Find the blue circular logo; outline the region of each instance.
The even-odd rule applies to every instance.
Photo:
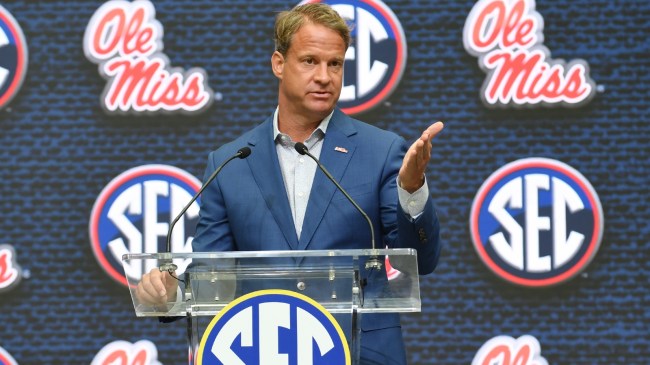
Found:
[[[347,365],[351,364],[350,352],[343,332],[333,316],[319,304],[307,296],[286,290],[261,290],[241,297],[231,303],[213,318],[202,337],[197,356],[197,365],[245,364],[249,365],[260,364],[263,358],[264,363],[296,365],[301,364],[312,364],[317,365],[336,364]]]
[[[24,35],[21,28],[18,23],[8,11],[4,7],[0,6],[0,109],[4,108],[14,97],[18,92],[24,80],[27,71],[28,57],[28,50]]]
[[[16,365],[18,364],[14,358],[5,350],[1,347],[0,348],[0,365]]]
[[[345,59],[343,85],[338,104],[344,113],[355,115],[372,109],[388,98],[397,87],[405,69],[407,58],[407,44],[403,29],[398,19],[389,7],[379,0],[368,1],[340,0],[308,1],[302,3],[324,2],[328,4],[352,25],[351,34],[353,41],[346,53]]]
[[[161,165],[143,165],[126,171],[115,178],[103,189],[95,203],[91,215],[89,230],[91,245],[96,258],[104,270],[114,279],[127,286],[126,275],[138,281],[142,274],[150,271],[153,267],[139,267],[123,266],[121,260],[123,254],[134,253],[153,253],[165,251],[167,233],[170,223],[198,191],[201,185],[200,181],[190,174],[173,166]],[[172,252],[191,252],[191,235],[194,231],[199,211],[198,203],[194,202],[183,218],[176,223],[171,239]],[[183,262],[178,262],[179,275],[187,265]],[[149,260],[142,265],[156,264]]]
[[[574,277],[590,263],[599,248],[603,232],[603,216],[601,204],[595,191],[588,181],[578,171],[559,161],[542,158],[528,158],[509,163],[495,172],[483,183],[473,202],[470,218],[470,229],[474,247],[482,261],[499,277],[519,285],[537,287],[555,285]]]

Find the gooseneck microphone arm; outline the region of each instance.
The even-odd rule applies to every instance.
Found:
[[[369,217],[365,212],[340,185],[329,172],[320,162],[318,159],[309,152],[307,147],[302,142],[297,142],[294,147],[299,154],[306,155],[316,162],[316,163],[319,168],[326,176],[361,214],[365,219],[370,227],[371,237],[371,246],[374,251],[376,249],[375,242],[375,233],[373,224]],[[376,255],[371,255],[366,263],[366,269],[370,269],[375,268],[379,270],[383,265]]]
[[[220,165],[208,178],[198,191],[175,218],[171,223],[167,234],[166,247],[166,252],[171,254],[171,234],[175,225],[206,188],[213,181],[223,168],[227,164],[234,159],[238,158],[243,159],[247,158],[251,153],[251,149],[248,147],[243,147],[238,150],[236,154],[232,156]],[[160,271],[168,271],[170,274],[178,268],[171,261],[163,264],[159,267]]]

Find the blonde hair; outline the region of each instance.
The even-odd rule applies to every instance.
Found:
[[[343,40],[347,49],[350,44],[351,39],[349,26],[341,16],[333,9],[329,5],[321,3],[309,3],[294,7],[292,10],[280,12],[276,18],[274,32],[274,38],[276,51],[280,52],[285,57],[290,46],[293,35],[307,22],[322,25],[337,32]]]

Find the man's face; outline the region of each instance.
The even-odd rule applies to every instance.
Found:
[[[274,73],[280,79],[279,94],[279,101],[281,106],[290,113],[294,113],[311,121],[320,121],[332,111],[340,96],[343,74],[343,65],[346,49],[343,39],[337,32],[319,24],[305,23],[294,35],[285,57],[278,52],[273,53],[272,64]]]

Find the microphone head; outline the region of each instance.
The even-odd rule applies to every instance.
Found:
[[[294,147],[299,154],[303,155],[307,154],[308,150],[308,148],[301,142],[297,142]]]
[[[249,156],[251,153],[252,152],[250,148],[248,147],[241,147],[237,152],[239,158],[242,159],[243,159]]]

